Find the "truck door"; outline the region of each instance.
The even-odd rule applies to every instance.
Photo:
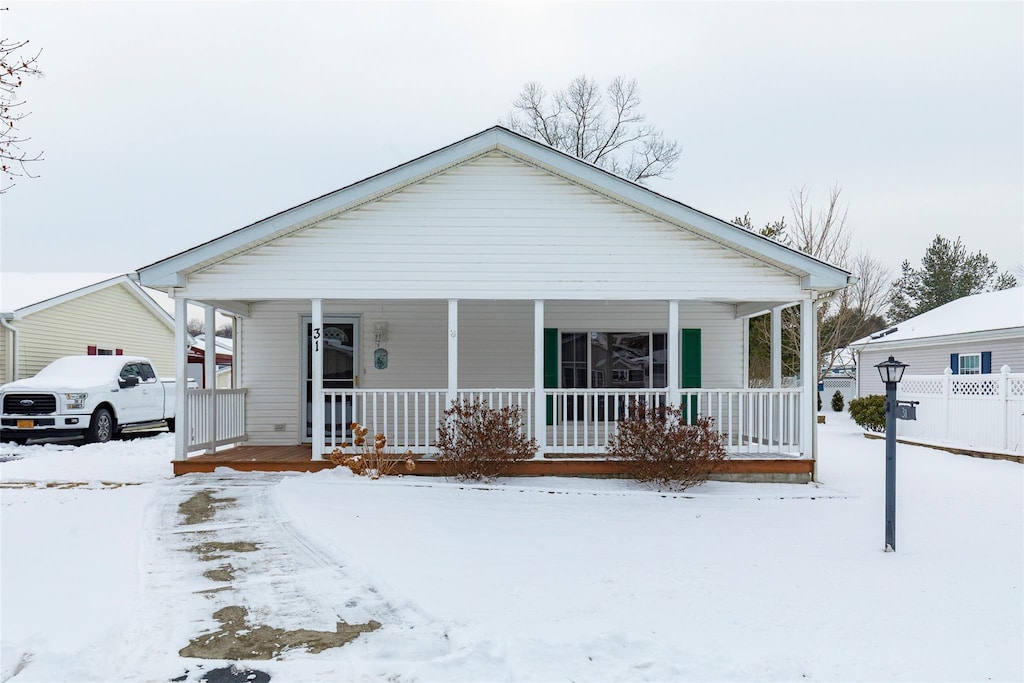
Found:
[[[163,419],[164,415],[165,389],[152,367],[149,363],[139,363],[140,377],[139,387],[142,388],[144,414],[140,417],[138,421],[153,421]]]

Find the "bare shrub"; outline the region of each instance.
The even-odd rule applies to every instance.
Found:
[[[722,436],[714,430],[713,417],[699,417],[694,424],[687,424],[684,412],[673,406],[651,408],[635,402],[631,405],[627,418],[619,423],[617,431],[609,440],[608,453],[613,457],[620,458],[627,463],[629,476],[637,481],[653,483],[666,488],[682,490],[705,482],[719,462],[725,459],[726,453]]]
[[[369,429],[354,421],[350,426],[354,435],[354,441],[351,445],[346,442],[342,443],[329,454],[330,459],[334,464],[346,466],[357,475],[375,479],[392,474],[402,463],[406,471],[415,471],[416,464],[412,457],[412,451],[408,450],[400,455],[387,448],[387,438],[382,432],[374,435],[372,444],[366,442]]]
[[[453,400],[438,429],[437,447],[438,453],[436,459],[443,475],[461,480],[488,480],[508,475],[514,462],[532,458],[537,450],[536,440],[525,436],[522,425],[522,410],[517,406],[490,408],[485,400]]]

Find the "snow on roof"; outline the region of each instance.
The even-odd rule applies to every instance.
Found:
[[[229,338],[219,337],[215,337],[215,342],[217,353],[223,354],[232,355],[233,351],[233,340]],[[191,346],[205,351],[206,347],[206,343],[205,334],[201,334],[194,337]]]
[[[989,292],[961,298],[851,343],[851,346],[862,346],[867,344],[898,341],[968,333],[1018,328],[1024,328],[1024,286],[1006,290]]]

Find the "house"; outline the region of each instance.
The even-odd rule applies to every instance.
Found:
[[[909,366],[906,372],[911,375],[941,375],[948,367],[953,375],[972,375],[996,373],[1005,365],[1018,372],[1024,372],[1024,286],[1010,289],[983,293],[958,299],[875,333],[850,344],[858,356],[857,368],[859,395],[884,394],[885,388],[875,367],[891,355]]]
[[[148,357],[154,362],[157,372],[168,379],[174,375],[174,321],[136,281],[126,275],[120,275],[75,290],[0,314],[0,384],[32,376],[55,359],[69,355],[138,355]]]
[[[454,398],[482,397],[494,406],[515,404],[524,411],[524,431],[539,441],[539,458],[522,472],[600,472],[607,438],[632,402],[671,403],[714,418],[734,458],[722,475],[764,474],[769,478],[807,481],[814,473],[815,372],[798,388],[747,388],[747,319],[795,303],[803,310],[804,367],[815,367],[815,301],[847,285],[850,273],[697,210],[503,128],[495,127],[137,270],[139,282],[172,295],[179,313],[189,304],[205,306],[209,330],[216,312],[235,316],[234,388],[186,393],[180,376],[180,406],[188,402],[190,427],[178,429],[175,472],[214,466],[257,467],[216,449],[219,444],[245,442],[236,451],[281,459],[290,449],[315,465],[347,436],[352,419],[386,433],[389,445],[430,457],[439,416]],[[179,376],[186,366],[185,316],[176,312]]]
[[[188,379],[194,381],[198,387],[206,388],[204,368],[205,364],[206,334],[199,334],[194,336],[188,350],[188,364],[187,375]],[[233,352],[232,345],[233,339],[214,336],[216,358],[215,363],[217,370],[217,387],[226,389],[231,387],[231,371]]]
[[[916,402],[915,420],[897,420],[897,436],[903,440],[955,451],[1024,461],[1024,287],[985,293],[961,298],[852,343],[859,357],[858,368],[860,395],[885,394],[885,388],[874,366],[890,356],[908,365],[902,381],[897,388],[897,399]]]

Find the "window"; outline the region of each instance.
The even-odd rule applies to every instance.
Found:
[[[97,347],[96,351],[96,355],[114,355],[114,350],[110,348]]]
[[[140,377],[141,373],[140,366],[136,363],[127,363],[122,369],[120,373],[120,379],[124,380],[133,377]]]
[[[154,371],[152,367],[147,363],[139,364],[140,374],[141,381],[146,382],[152,382],[156,380],[156,376]]]
[[[617,389],[662,388],[667,387],[667,334],[647,332],[590,332],[561,333],[561,388],[600,388]]]
[[[972,354],[959,354],[959,374],[981,374],[981,353],[974,353]]]

